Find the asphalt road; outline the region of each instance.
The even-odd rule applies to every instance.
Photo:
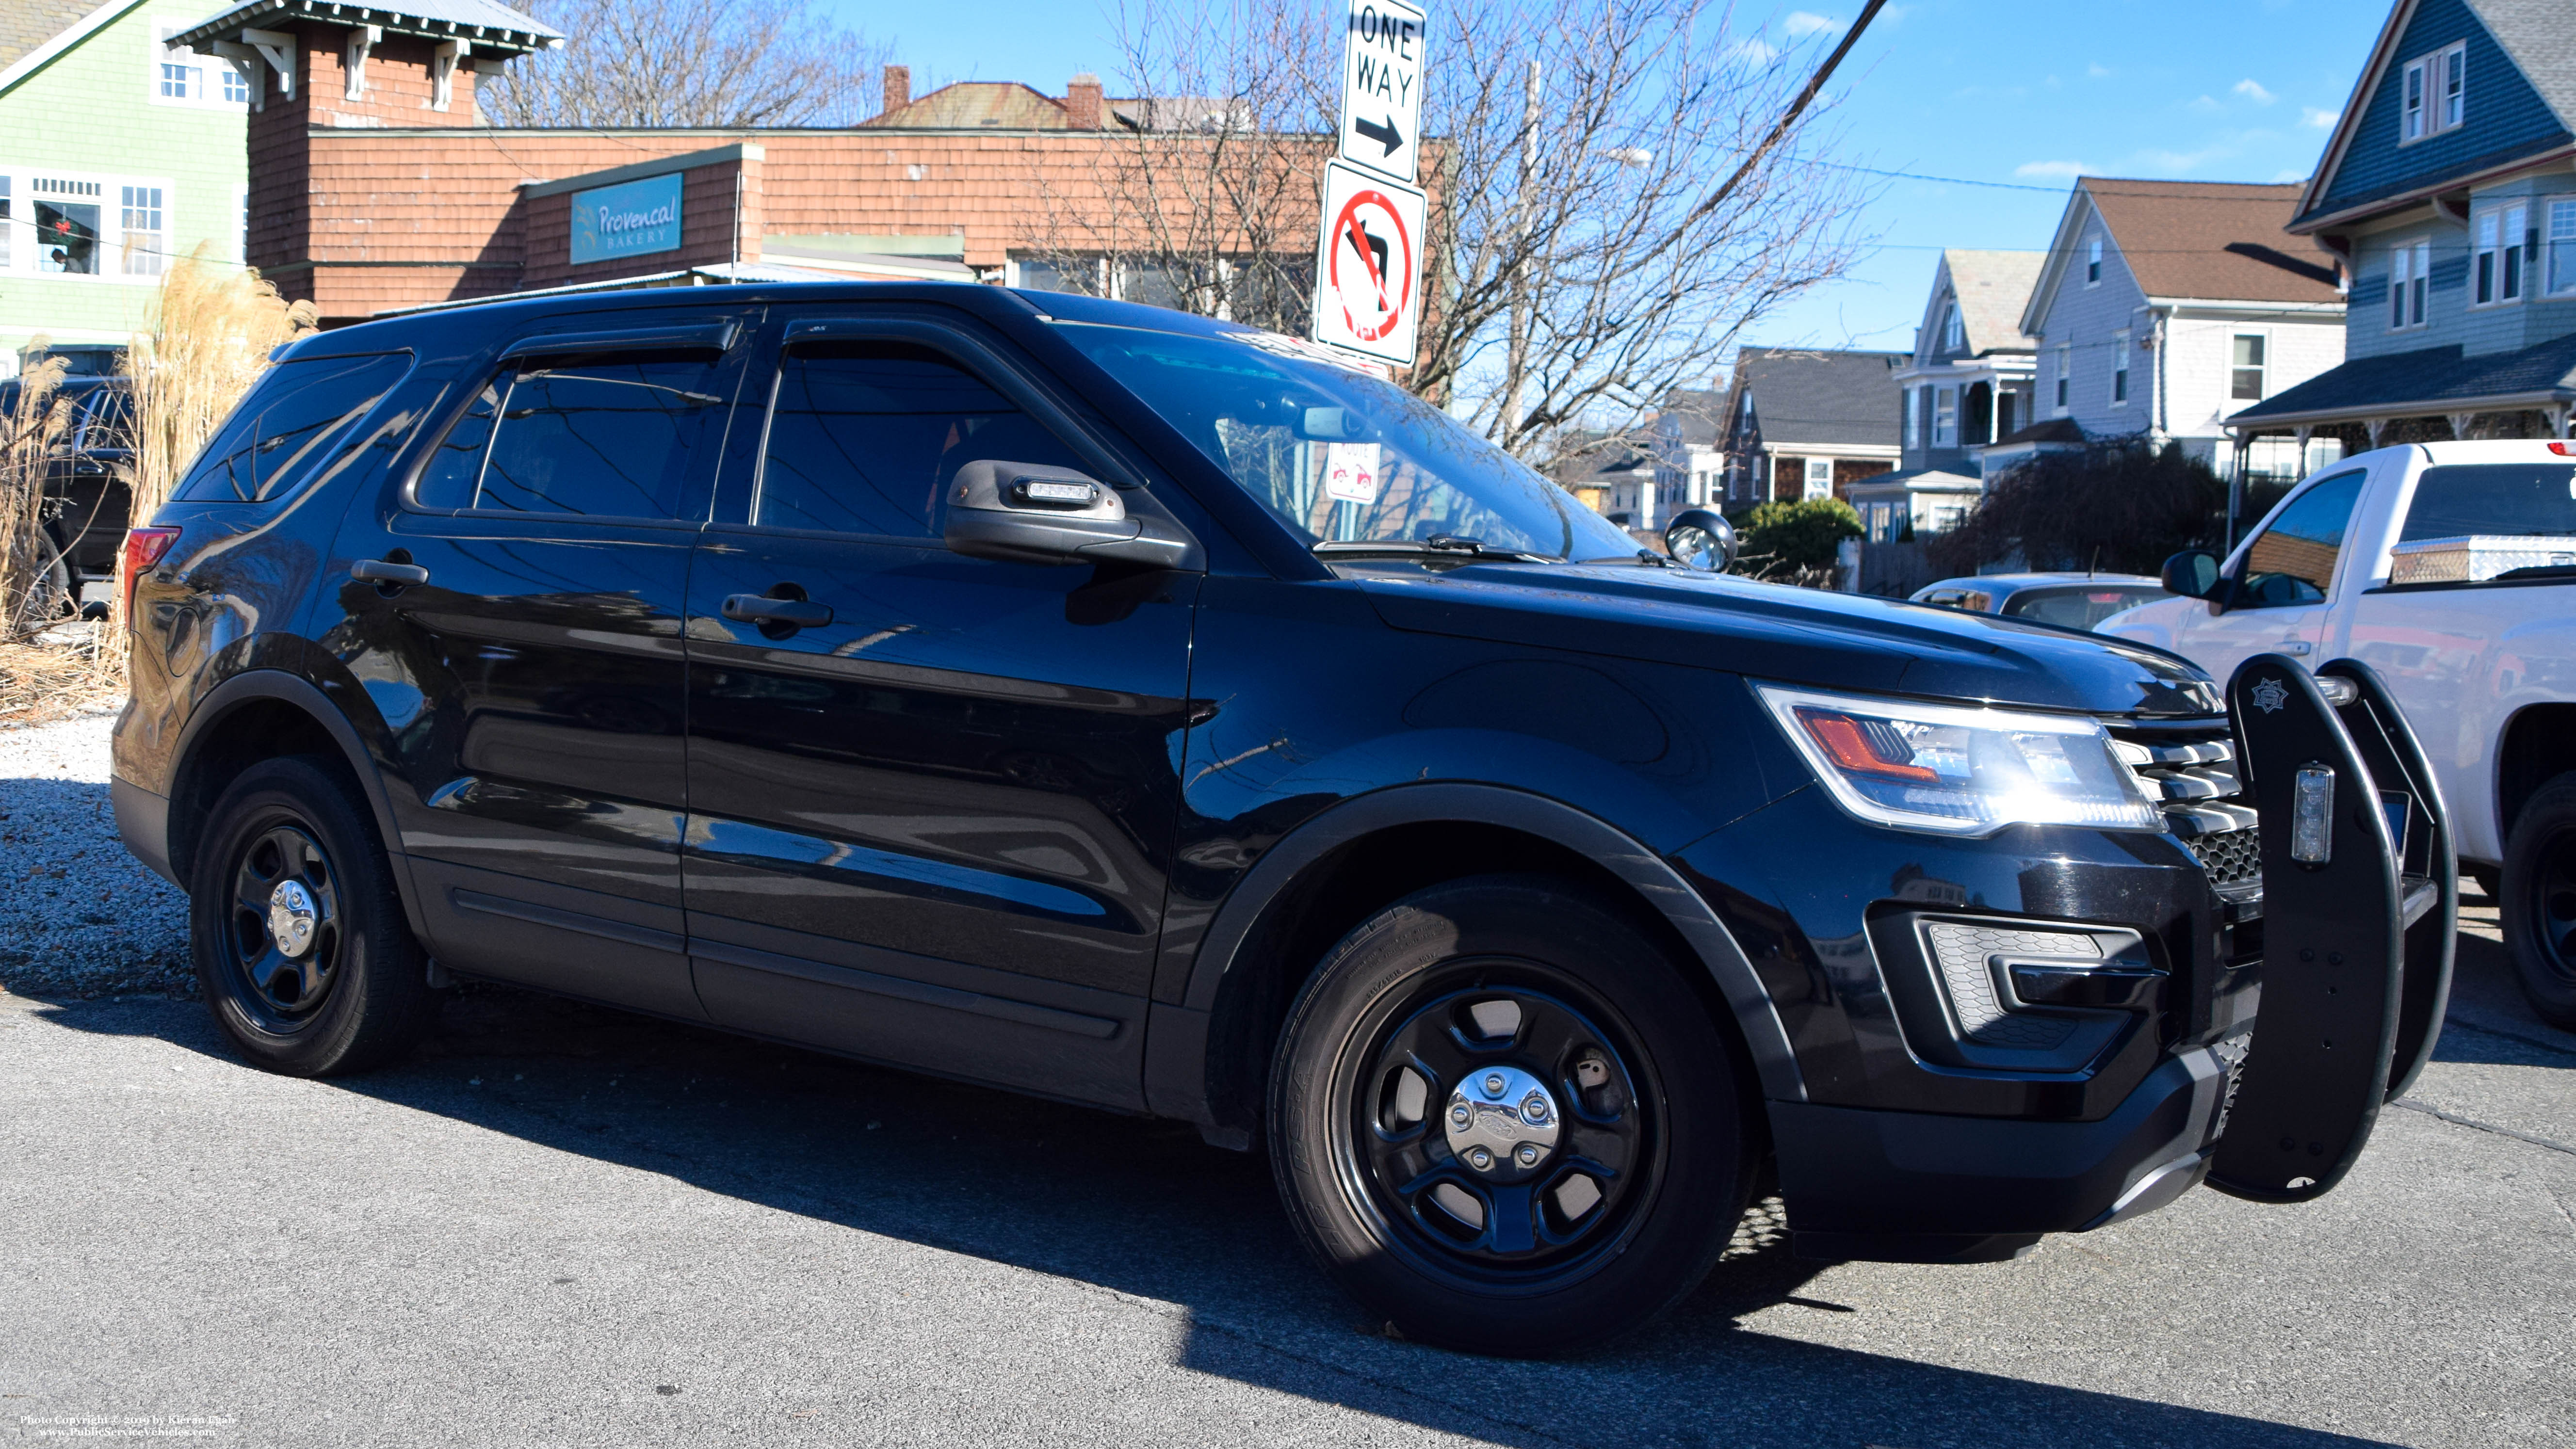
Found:
[[[1311,1271],[1286,1233],[1262,1162],[1205,1148],[1189,1130],[1020,1099],[495,989],[460,997],[433,1049],[405,1066],[348,1082],[300,1083],[243,1068],[195,1003],[151,995],[85,997],[29,957],[34,918],[0,899],[0,956],[18,950],[0,1010],[0,1433],[35,1439],[171,1437],[224,1445],[811,1443],[1431,1443],[1889,1446],[2558,1445],[2576,1444],[2576,1040],[2529,1017],[2485,923],[2463,938],[2461,983],[2439,1059],[2339,1191],[2310,1207],[2261,1207],[2198,1191],[2167,1210],[1997,1266],[1805,1265],[1757,1217],[1713,1281],[1668,1321],[1577,1360],[1536,1365],[1462,1357],[1385,1337]],[[43,887],[131,911],[168,911],[167,899],[72,875]],[[80,769],[48,770],[44,799],[87,819]],[[30,796],[0,748],[0,809],[23,830]],[[1,876],[30,871],[23,834],[0,848]],[[119,917],[140,950],[168,927]],[[90,979],[125,982],[110,951]]]

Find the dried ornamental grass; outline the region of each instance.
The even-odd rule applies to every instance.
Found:
[[[202,247],[167,273],[154,305],[151,331],[137,336],[124,361],[136,388],[133,522],[146,521],[166,501],[196,455],[268,366],[271,351],[315,329],[315,313],[311,302],[287,302],[253,270],[207,262]]]
[[[10,642],[53,620],[55,600],[48,586],[56,552],[41,525],[49,454],[67,424],[70,410],[55,396],[66,365],[62,359],[48,359],[31,366],[20,379],[13,406],[0,416],[0,642]]]

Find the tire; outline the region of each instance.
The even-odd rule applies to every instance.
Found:
[[[242,772],[210,813],[191,881],[191,943],[203,992],[221,1029],[251,1062],[272,1072],[309,1077],[349,1074],[383,1064],[407,1052],[434,1024],[438,998],[427,982],[425,955],[413,937],[373,823],[338,774],[319,758],[298,756],[266,760]]]
[[[1742,1214],[1752,1173],[1747,1111],[1730,1044],[1670,958],[1612,908],[1550,876],[1484,876],[1427,888],[1377,913],[1333,948],[1292,1006],[1274,1057],[1268,1113],[1274,1170],[1292,1225],[1329,1277],[1407,1337],[1479,1353],[1538,1357],[1593,1349],[1665,1311],[1703,1280]]]
[[[2576,1031],[2576,771],[2549,780],[2524,803],[2507,844],[2500,885],[2499,916],[2505,942],[2513,957],[2522,988],[2536,1012],[2553,1026]]]

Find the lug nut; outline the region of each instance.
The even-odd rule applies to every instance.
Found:
[[[1464,1128],[1471,1126],[1473,1121],[1473,1111],[1467,1104],[1461,1103],[1454,1106],[1450,1114],[1451,1120],[1457,1127]]]
[[[1470,1148],[1467,1155],[1470,1165],[1480,1171],[1489,1170],[1493,1165],[1494,1159],[1489,1150],[1481,1146]]]
[[[1521,1166],[1528,1167],[1536,1165],[1542,1155],[1536,1143],[1524,1143],[1517,1150],[1516,1157]]]
[[[1506,1079],[1499,1073],[1487,1075],[1482,1084],[1484,1092],[1488,1097],[1499,1098],[1506,1088]]]
[[[1550,1119],[1550,1107],[1548,1101],[1542,1094],[1534,1091],[1523,1102],[1520,1114],[1525,1122],[1535,1125],[1543,1124]]]

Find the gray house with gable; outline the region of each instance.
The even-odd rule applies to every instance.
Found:
[[[2566,436],[2576,407],[2576,11],[2564,0],[2401,0],[2393,8],[2287,230],[2347,258],[2352,279],[2344,364],[2229,418],[2239,438],[2334,436],[2352,451],[2396,442]]]

